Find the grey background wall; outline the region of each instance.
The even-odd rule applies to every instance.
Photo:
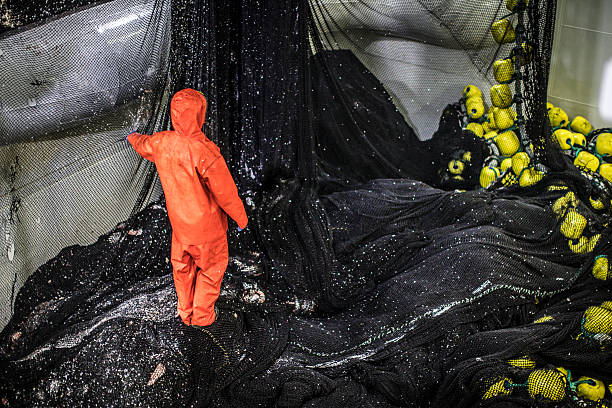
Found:
[[[612,126],[612,120],[602,118],[599,108],[599,103],[604,67],[608,61],[612,61],[612,0],[558,0],[558,5],[554,45],[552,57],[549,85],[549,102],[564,109],[570,116],[581,115],[589,119],[595,128]]]

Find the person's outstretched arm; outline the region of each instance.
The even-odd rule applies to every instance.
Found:
[[[152,136],[140,134],[136,132],[132,132],[127,138],[128,142],[132,145],[135,151],[144,158],[149,161],[154,162],[153,146],[152,141]]]
[[[217,203],[238,225],[241,229],[245,228],[248,222],[247,216],[244,207],[243,203],[238,194],[237,188],[229,170],[223,157],[219,157],[203,172],[202,176],[203,180]]]

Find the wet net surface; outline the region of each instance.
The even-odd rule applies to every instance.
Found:
[[[482,12],[430,2],[412,2],[399,9],[407,20],[394,27],[386,20],[367,20],[368,15],[390,17],[373,3],[307,3],[296,1],[225,5],[206,1],[172,2],[172,28],[167,87],[170,93],[187,86],[202,90],[211,101],[206,134],[221,147],[247,206],[250,222],[246,231],[230,234],[231,256],[219,300],[219,323],[207,333],[185,326],[177,319],[169,253],[171,232],[163,197],[114,227],[89,246],[69,246],[30,275],[16,297],[12,317],[0,334],[0,397],[4,406],[278,406],[282,407],[405,406],[604,406],[610,398],[612,314],[608,259],[610,248],[609,213],[590,202],[595,193],[606,198],[605,186],[596,188],[552,145],[544,98],[555,3],[531,0],[528,34],[539,60],[525,68],[526,128],[537,158],[550,169],[542,181],[526,188],[518,186],[475,189],[488,147],[464,129],[465,113],[458,100],[464,84],[491,81],[487,61],[501,51],[497,44],[482,45],[490,23],[506,14],[505,2],[493,1],[480,5]],[[419,110],[427,96],[426,83],[411,103],[390,82],[358,49],[395,40],[395,47],[438,48],[442,60],[444,47],[472,62],[449,71],[459,86],[430,112]],[[471,151],[473,167],[459,186],[439,175],[458,151]],[[426,13],[438,27],[411,25],[410,14]],[[47,16],[7,2],[14,15],[29,15],[32,22]],[[437,130],[429,140],[422,140],[428,126]],[[370,38],[383,32],[390,38]],[[394,79],[402,83],[401,69]]]

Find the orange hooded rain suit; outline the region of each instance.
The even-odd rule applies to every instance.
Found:
[[[227,226],[227,214],[242,228],[246,227],[248,220],[243,204],[238,195],[237,188],[218,147],[204,135],[201,129],[205,119],[206,99],[201,93],[192,89],[185,89],[176,93],[171,102],[171,120],[175,130],[158,132],[151,136],[134,133],[128,136],[128,140],[137,152],[146,159],[155,163],[165,195],[168,214],[172,227],[171,261],[173,266],[173,275],[178,299],[177,312],[184,323],[202,326],[210,325],[215,319],[214,305],[219,295],[222,279],[228,263]]]

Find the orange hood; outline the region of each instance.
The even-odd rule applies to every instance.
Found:
[[[171,103],[171,119],[174,129],[184,136],[202,135],[202,127],[204,123],[207,104],[206,99],[203,94],[193,89],[186,88],[176,93],[173,97]]]

